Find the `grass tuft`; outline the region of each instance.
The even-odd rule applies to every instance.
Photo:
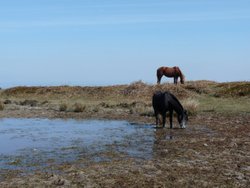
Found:
[[[190,115],[194,115],[198,113],[198,109],[199,103],[197,100],[190,98],[188,98],[184,100],[183,103],[184,108],[187,110]]]
[[[63,112],[67,111],[68,106],[66,105],[68,104],[62,103],[64,104],[60,104],[59,109],[59,111]]]

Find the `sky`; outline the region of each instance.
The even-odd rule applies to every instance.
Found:
[[[187,80],[211,80],[219,82],[238,81],[250,81],[250,0],[244,0],[7,0],[0,0],[0,87],[5,88],[23,85],[29,86],[54,85],[74,85],[87,86],[127,84],[140,80],[150,84],[156,83],[156,69],[161,66],[179,66]],[[162,82],[171,82],[174,80],[165,77]]]

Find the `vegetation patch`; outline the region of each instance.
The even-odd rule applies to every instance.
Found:
[[[189,115],[196,115],[198,112],[199,103],[198,100],[192,98],[188,98],[184,100],[183,103],[184,108],[187,110]]]
[[[62,103],[64,104],[60,104],[59,109],[59,111],[63,112],[67,111],[68,106],[66,105],[68,104]]]

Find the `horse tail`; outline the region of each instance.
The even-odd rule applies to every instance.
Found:
[[[163,67],[161,67],[157,69],[157,75],[156,73],[157,77],[157,83],[160,84],[161,79],[163,75],[163,70],[162,72]]]
[[[176,67],[176,69],[180,77],[181,83],[184,84],[185,78],[184,74],[182,72],[179,67]]]

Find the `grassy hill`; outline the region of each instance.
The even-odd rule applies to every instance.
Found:
[[[86,116],[95,114],[95,116],[103,116],[108,114],[111,119],[112,115],[126,115],[153,116],[153,112],[151,103],[151,99],[154,92],[159,90],[164,91],[170,91],[179,98],[181,102],[191,115],[205,112],[234,113],[250,113],[250,82],[236,82],[218,83],[211,81],[194,81],[186,82],[185,85],[176,85],[167,83],[159,85],[151,85],[138,81],[127,85],[120,85],[97,87],[81,87],[65,86],[43,87],[17,87],[1,90],[0,97],[1,104],[3,111],[19,111],[24,109],[35,110],[52,111],[62,115],[69,116],[77,112],[79,117],[83,114]]]

